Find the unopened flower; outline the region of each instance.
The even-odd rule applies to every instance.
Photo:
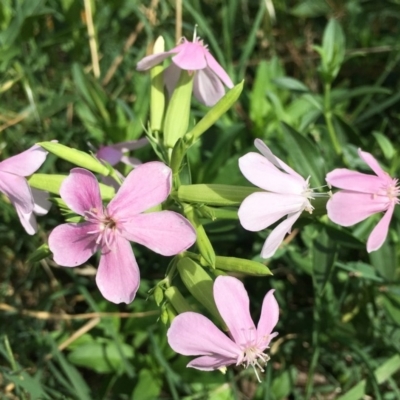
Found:
[[[214,299],[219,312],[229,331],[229,337],[225,334],[210,320],[201,314],[193,312],[185,312],[175,317],[167,333],[168,341],[172,349],[180,354],[188,356],[200,356],[191,361],[187,366],[206,371],[220,369],[233,364],[253,367],[258,379],[257,367],[263,372],[263,367],[270,358],[264,351],[269,347],[270,342],[277,334],[272,332],[279,319],[279,307],[273,294],[273,290],[269,291],[264,298],[260,317],[257,328],[250,315],[249,306],[249,298],[243,284],[237,278],[226,276],[219,276],[215,281],[213,289]]]
[[[381,247],[387,237],[389,226],[394,210],[396,204],[399,204],[400,188],[398,184],[398,180],[390,177],[379,165],[377,161],[370,153],[364,152],[359,149],[358,153],[361,158],[373,171],[376,175],[371,175],[345,169],[336,169],[326,175],[326,181],[332,186],[342,189],[334,194],[327,204],[328,217],[334,222],[343,226],[351,226],[363,220],[376,213],[385,212],[382,218],[372,231],[367,242],[367,251],[369,252],[377,250]]]
[[[207,47],[200,38],[197,37],[195,31],[193,42],[189,42],[186,38],[182,38],[180,44],[168,51],[150,55],[142,59],[137,65],[137,70],[142,71],[147,70],[160,63],[167,58],[172,56],[172,60],[171,64],[164,72],[164,80],[170,95],[177,84],[180,74],[180,70],[184,70],[195,73],[193,87],[193,92],[196,99],[207,106],[212,106],[220,100],[224,96],[225,92],[223,84],[230,88],[234,87],[233,83],[226,72],[210,53]]]
[[[52,204],[47,199],[47,193],[35,189],[31,189],[25,177],[30,176],[39,169],[45,160],[48,152],[36,144],[29,149],[19,154],[0,162],[0,191],[6,195],[17,211],[20,221],[28,234],[33,235],[37,230],[35,214],[42,215],[46,214]]]
[[[102,203],[98,182],[92,173],[82,168],[74,168],[61,185],[60,195],[70,209],[84,218],[85,222],[64,224],[54,228],[49,237],[49,246],[57,263],[62,266],[73,267],[83,264],[97,251],[102,252],[96,278],[96,283],[103,296],[110,301],[117,303],[123,302],[130,303],[133,299],[139,286],[139,270],[129,240],[141,244],[156,252],[165,256],[175,255],[191,246],[196,241],[196,234],[190,223],[182,216],[172,211],[143,212],[165,201],[171,191],[171,169],[160,162],[149,162],[141,165],[131,171],[110,203],[105,208]]]
[[[252,183],[267,192],[254,192],[243,201],[239,209],[238,214],[241,225],[249,231],[261,231],[286,216],[284,220],[274,228],[268,237],[262,249],[261,256],[266,259],[272,256],[303,211],[312,212],[313,208],[310,202],[313,193],[309,186],[309,180],[302,177],[282,161],[273,155],[270,149],[259,139],[255,139],[255,145],[262,155],[252,152],[245,155],[239,159],[239,167],[244,176]]]

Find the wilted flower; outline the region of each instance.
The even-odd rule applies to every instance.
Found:
[[[377,161],[370,153],[364,152],[359,149],[358,153],[361,158],[373,171],[377,175],[370,175],[346,169],[337,169],[327,174],[326,181],[332,186],[342,189],[334,194],[327,204],[328,217],[334,222],[343,226],[351,226],[363,220],[376,213],[385,212],[382,218],[372,231],[367,242],[367,251],[369,252],[377,250],[381,247],[387,237],[389,226],[394,210],[396,204],[399,204],[400,188],[398,184],[398,180],[390,177],[379,165]]]
[[[279,319],[279,308],[273,294],[273,290],[269,291],[264,298],[259,322],[256,328],[250,315],[249,306],[249,297],[242,283],[237,278],[226,276],[218,276],[215,281],[213,289],[214,299],[219,312],[229,331],[229,336],[225,335],[213,322],[201,314],[193,312],[185,312],[175,317],[167,333],[168,341],[173,350],[180,354],[188,356],[200,356],[191,361],[187,366],[206,371],[220,369],[233,364],[253,367],[258,379],[257,367],[263,372],[262,366],[269,360],[269,356],[264,352],[269,346],[270,342],[278,333],[271,333]]]
[[[19,154],[0,162],[0,191],[6,195],[14,206],[18,214],[21,223],[28,234],[33,235],[37,230],[36,218],[34,214],[43,215],[47,213],[51,205],[47,198],[47,193],[35,189],[31,189],[25,177],[32,175],[42,165],[46,158],[47,152],[38,145],[34,145],[29,149]]]
[[[210,53],[207,47],[200,38],[197,37],[195,31],[193,42],[189,42],[186,38],[182,38],[180,44],[168,51],[150,55],[142,59],[137,65],[137,70],[142,71],[147,70],[160,63],[168,57],[173,56],[171,65],[164,71],[164,80],[170,95],[177,84],[180,74],[180,70],[184,70],[195,73],[193,87],[193,92],[196,99],[207,106],[212,106],[220,100],[224,96],[225,92],[223,84],[230,88],[234,87],[233,83],[226,72]]]
[[[310,202],[313,193],[309,186],[309,179],[303,178],[281,160],[274,156],[270,150],[260,139],[255,139],[255,145],[262,155],[252,152],[245,155],[239,159],[239,167],[244,176],[253,184],[268,192],[254,192],[242,202],[238,212],[240,222],[243,227],[250,231],[261,231],[287,215],[287,218],[274,228],[268,237],[262,249],[261,256],[265,258],[271,258],[283,240],[285,235],[290,232],[292,226],[304,210],[311,213],[313,208]]]
[[[84,218],[85,222],[64,224],[54,228],[49,237],[49,246],[54,256],[54,260],[61,266],[74,267],[86,262],[97,250],[102,251],[96,279],[99,289],[105,298],[116,303],[131,303],[139,286],[139,270],[129,241],[139,243],[164,256],[175,255],[191,246],[196,241],[196,234],[190,223],[182,216],[172,211],[143,212],[165,201],[171,191],[171,169],[160,162],[150,162],[139,166],[128,175],[116,195],[107,207],[103,206],[98,182],[92,173],[82,168],[74,168],[62,184],[60,191],[61,197],[70,209]]]

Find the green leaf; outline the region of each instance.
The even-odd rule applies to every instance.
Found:
[[[386,135],[375,131],[371,133],[374,135],[374,136],[386,159],[391,160],[394,156],[396,152],[396,151],[393,145]]]
[[[295,92],[309,92],[310,90],[307,86],[298,80],[290,77],[280,77],[273,79],[273,83],[279,87],[279,88],[289,90]]]
[[[103,339],[102,341],[82,344],[81,346],[75,348],[68,356],[68,360],[73,364],[91,369],[99,373],[108,373],[120,370],[123,365],[121,355],[117,346],[113,341]],[[120,347],[125,358],[132,358],[134,353],[132,346],[122,343]]]
[[[285,141],[287,145],[289,158],[293,160],[293,166],[296,171],[306,179],[310,176],[311,187],[317,187],[323,185],[325,174],[325,167],[323,158],[320,152],[314,143],[313,143],[306,137],[302,135],[293,128],[285,123],[281,123],[282,128],[285,135]]]
[[[378,282],[383,282],[383,279],[377,275],[375,270],[372,266],[362,262],[358,261],[359,262],[348,262],[346,263],[338,262],[337,261],[335,265],[347,271],[351,272],[352,276],[357,278],[370,280]]]
[[[135,387],[132,393],[131,399],[134,400],[140,399],[141,400],[153,400],[158,399],[161,392],[162,386],[162,381],[159,377],[154,375],[150,370],[146,369],[142,369],[139,373],[138,382]]]

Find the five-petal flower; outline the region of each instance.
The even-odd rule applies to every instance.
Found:
[[[35,189],[31,189],[25,177],[30,176],[39,169],[46,159],[47,153],[44,149],[37,145],[35,145],[25,151],[0,162],[0,191],[6,195],[14,206],[18,214],[21,223],[28,234],[33,235],[37,230],[35,214],[42,215],[46,214],[52,204],[47,199],[48,194]]]
[[[377,161],[370,153],[364,152],[359,149],[358,153],[360,157],[373,171],[376,175],[371,175],[345,169],[336,169],[327,174],[326,180],[329,184],[342,190],[340,190],[334,194],[327,204],[328,217],[334,222],[343,226],[351,226],[363,220],[376,213],[385,212],[383,217],[371,232],[367,242],[367,251],[369,252],[377,250],[381,247],[387,237],[389,226],[394,210],[396,204],[399,204],[400,189],[398,185],[398,180],[390,177],[379,165]]]
[[[269,347],[270,342],[278,333],[271,333],[279,319],[279,307],[273,294],[273,290],[269,291],[264,298],[259,322],[256,327],[250,315],[249,306],[249,298],[243,284],[237,278],[226,276],[219,276],[215,281],[213,289],[214,299],[219,312],[229,331],[229,336],[225,335],[213,322],[201,314],[193,312],[186,312],[175,317],[167,333],[168,341],[173,350],[180,354],[188,356],[200,356],[191,361],[187,366],[206,371],[223,368],[233,364],[237,365],[252,366],[257,374],[257,367],[263,371],[262,365],[269,361],[269,356],[263,352]]]
[[[190,247],[196,241],[196,234],[190,222],[174,211],[143,212],[165,201],[171,191],[171,169],[161,162],[149,162],[139,166],[129,174],[112,200],[107,207],[103,207],[98,183],[93,173],[81,168],[74,168],[62,184],[60,191],[61,197],[70,209],[84,217],[85,222],[64,224],[54,228],[49,237],[49,246],[54,255],[54,259],[60,266],[73,267],[82,264],[97,251],[102,251],[96,278],[96,282],[103,296],[110,301],[117,303],[123,302],[130,303],[133,299],[139,286],[139,270],[129,241],[139,243],[164,256],[174,255]]]
[[[313,208],[309,200],[312,199],[312,191],[309,187],[309,182],[282,161],[272,154],[271,150],[259,139],[255,139],[255,145],[262,155],[252,152],[245,155],[239,159],[239,167],[244,176],[253,184],[268,192],[254,192],[243,201],[239,209],[238,214],[241,225],[249,231],[261,231],[287,215],[287,218],[274,228],[268,237],[262,249],[261,256],[266,259],[273,255],[302,212],[305,210],[311,213]]]
[[[182,38],[182,42],[172,49],[168,51],[147,56],[140,61],[137,65],[137,70],[142,71],[147,70],[162,62],[166,58],[173,56],[171,65],[164,71],[164,80],[170,95],[177,84],[180,74],[180,70],[195,71],[193,90],[194,95],[199,101],[207,106],[212,106],[221,99],[225,93],[223,83],[230,89],[234,86],[232,81],[226,72],[211,54],[200,38],[195,35],[192,43],[185,38]]]

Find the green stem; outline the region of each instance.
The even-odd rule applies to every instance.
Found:
[[[341,155],[341,147],[338,140],[332,121],[331,96],[331,83],[325,83],[324,88],[324,115],[327,126],[328,132],[334,148],[337,155]]]

